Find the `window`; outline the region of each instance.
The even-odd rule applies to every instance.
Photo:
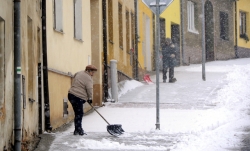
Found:
[[[28,57],[28,95],[29,99],[34,99],[33,93],[35,81],[34,80],[34,61],[35,63],[34,54],[34,44],[33,35],[34,37],[33,28],[33,21],[28,15],[27,17],[27,36],[28,38],[27,43]]]
[[[119,25],[119,45],[122,50],[123,48],[123,29],[122,14],[122,6],[119,2],[118,4],[118,11]]]
[[[109,0],[108,3],[108,26],[109,38],[109,42],[112,43],[113,43],[113,5],[112,1],[114,0]]]
[[[130,12],[126,11],[126,47],[128,55],[130,52],[130,36],[129,23],[130,25],[129,18],[129,13]]]
[[[248,31],[245,30],[247,29],[246,24],[247,26],[246,21],[246,12],[240,12],[240,23],[239,21],[240,25],[240,35],[244,34]]]
[[[4,78],[5,74],[4,56],[5,52],[4,54],[5,50],[4,51],[5,47],[5,24],[4,20],[0,17],[0,108],[2,107],[4,100],[4,94],[5,82]]]
[[[82,40],[82,0],[74,0],[74,37],[79,40]]]
[[[54,0],[54,29],[58,31],[63,32],[63,10],[62,12],[63,8],[63,0]]]
[[[188,1],[187,4],[187,10],[188,24],[188,31],[195,32],[197,33],[197,31],[195,27],[196,21],[195,23],[196,19],[195,21],[195,15],[197,14],[195,8],[195,3],[194,3],[190,1]]]
[[[133,60],[135,45],[134,47],[135,43],[135,25],[134,21],[135,17],[134,19],[134,15],[131,11],[131,46],[132,48],[130,52],[130,63],[131,67],[133,64]]]
[[[228,32],[229,28],[228,19],[228,14],[224,12],[220,12],[220,37],[225,40],[228,40],[229,39],[228,34],[229,30]]]

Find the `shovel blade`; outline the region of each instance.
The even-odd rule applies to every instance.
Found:
[[[112,124],[114,125],[109,125],[107,126],[107,130],[111,135],[115,136],[119,136],[119,135],[123,134],[124,130],[122,128],[120,124]]]

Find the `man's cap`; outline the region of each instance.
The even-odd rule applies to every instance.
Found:
[[[88,70],[97,71],[97,68],[93,65],[90,65],[86,66],[85,70],[87,71]]]

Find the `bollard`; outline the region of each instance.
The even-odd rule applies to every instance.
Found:
[[[110,60],[111,72],[111,89],[112,101],[117,102],[118,102],[118,89],[117,82],[118,84],[117,71],[117,60]]]

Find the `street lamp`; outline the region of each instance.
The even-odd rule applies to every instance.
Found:
[[[155,25],[156,29],[156,43],[155,52],[156,50],[155,54],[156,58],[155,56],[156,72],[156,122],[155,126],[156,124],[156,129],[160,130],[160,124],[159,107],[159,55],[160,39],[160,27],[159,20],[160,10],[160,6],[166,6],[166,3],[162,2],[159,2],[159,0],[156,0],[156,2],[152,2],[150,3],[150,7],[156,7],[156,27]]]

